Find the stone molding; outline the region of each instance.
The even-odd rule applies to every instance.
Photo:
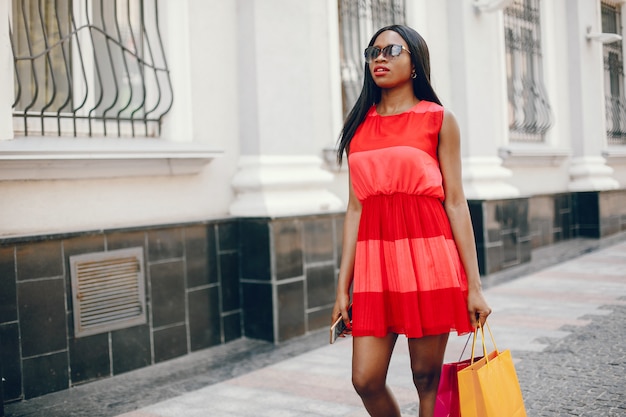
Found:
[[[236,193],[236,197],[230,207],[230,214],[235,216],[250,217],[269,217],[332,212],[344,209],[344,205],[338,197],[326,189],[333,181],[334,175],[327,170],[323,169],[324,161],[320,158],[315,156],[301,155],[285,155],[259,156],[240,156],[238,171],[232,179],[232,186]]]

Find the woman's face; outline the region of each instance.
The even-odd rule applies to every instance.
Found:
[[[372,77],[377,86],[381,88],[393,88],[403,84],[412,82],[411,75],[413,67],[410,54],[408,50],[408,46],[402,37],[394,31],[388,30],[381,33],[375,40],[373,46],[382,49],[390,45],[401,45],[403,48],[398,56],[392,56],[392,54],[385,55],[384,53],[380,53],[369,62],[369,69]]]

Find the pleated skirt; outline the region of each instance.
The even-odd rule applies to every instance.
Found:
[[[437,198],[399,193],[388,195],[373,195],[362,201],[362,209],[356,250],[353,286],[353,336],[373,336],[382,337],[390,333],[405,334],[409,339],[455,331],[461,335],[472,331],[467,308],[467,280],[451,230],[449,221],[441,201]]]

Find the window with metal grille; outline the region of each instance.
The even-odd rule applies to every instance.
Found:
[[[359,96],[363,83],[364,61],[363,52],[373,34],[382,27],[393,24],[405,24],[405,0],[341,0],[338,2],[339,12],[340,51],[343,105],[343,111],[346,116]]]
[[[626,103],[625,101],[622,40],[615,42],[603,45],[604,65],[604,71],[606,120],[607,138],[609,145],[626,145]],[[621,7],[617,4],[603,2],[601,5],[602,23],[602,32],[607,33],[611,33],[622,34],[621,21]]]
[[[167,62],[160,35],[157,0],[13,0],[10,27],[10,36],[14,59],[14,81],[15,97],[13,105],[14,129],[15,135],[132,136],[159,136],[162,119],[172,106],[173,94]]]
[[[504,9],[504,19],[508,97],[508,107],[510,138],[511,142],[544,142],[545,134],[553,123],[553,117],[543,80],[540,17],[540,0],[514,0],[512,4]]]
[[[147,323],[143,258],[143,251],[141,247],[70,256],[70,266],[74,321],[75,337],[79,337],[101,333]]]

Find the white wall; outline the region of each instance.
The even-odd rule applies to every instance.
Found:
[[[212,161],[198,175],[160,176],[106,179],[17,181],[0,181],[0,236],[28,235],[142,225],[182,222],[226,215],[232,196],[230,180],[235,171],[239,147],[236,50],[238,39],[236,27],[237,13],[236,2],[219,2],[195,0],[160,3],[161,25],[175,90],[174,107],[164,126],[163,139],[168,141],[206,143],[213,149],[223,151],[223,156]],[[3,101],[2,111],[6,111]]]
[[[304,175],[318,182],[309,196],[327,198],[335,207],[345,207],[348,195],[347,168],[334,172],[331,180],[316,168],[314,158],[323,158],[323,150],[334,146],[342,125],[336,0],[248,0],[226,1],[183,0],[178,2],[160,1],[161,26],[175,90],[174,105],[163,126],[163,141],[198,144],[223,153],[195,174],[171,176],[142,176],[119,178],[0,181],[0,237],[182,222],[228,215],[236,198],[233,185],[241,169],[242,156],[256,156],[252,171],[274,173],[290,155],[312,164]],[[586,143],[603,139],[602,115],[596,107],[593,111],[594,118],[581,121],[577,115],[590,113],[573,103],[584,92],[584,97],[604,95],[577,74],[601,75],[597,62],[588,62],[587,55],[597,58],[599,45],[586,43],[584,31],[588,20],[598,26],[597,0],[542,0],[545,84],[554,114],[554,123],[543,146],[520,149],[509,142],[505,106],[502,12],[476,13],[471,2],[417,0],[408,2],[408,23],[422,34],[430,47],[433,84],[445,105],[455,112],[461,124],[464,173],[469,173],[470,189],[479,196],[496,189],[502,195],[528,195],[567,191],[571,185],[570,170],[575,146],[582,156],[599,156],[606,146]],[[613,178],[626,188],[626,159],[623,147],[609,158]],[[10,109],[6,96],[0,104],[0,138],[6,143],[12,136]],[[11,64],[5,19],[0,19],[0,64],[6,70]],[[263,199],[266,185],[276,186],[277,204],[290,195],[279,193],[285,183],[263,183],[262,175],[251,179]],[[504,148],[514,155],[501,165],[499,156]],[[0,16],[9,14],[8,2],[1,2]],[[284,182],[291,182],[289,171],[284,171]],[[579,9],[577,13],[567,12],[571,6]],[[338,206],[332,196],[338,196],[342,203]],[[597,89],[603,84],[597,80],[592,85]],[[586,66],[571,70],[572,64]],[[2,85],[10,85],[5,76]]]

